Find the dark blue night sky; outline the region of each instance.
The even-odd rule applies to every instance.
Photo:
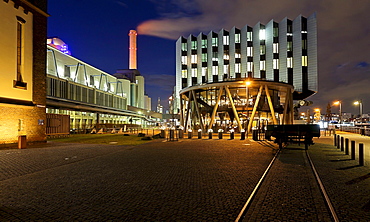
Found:
[[[352,102],[362,98],[364,106],[364,113],[370,113],[370,21],[368,15],[370,5],[368,0],[345,1],[331,0],[322,1],[318,0],[302,0],[298,1],[284,0],[277,1],[273,0],[232,0],[228,1],[222,0],[77,0],[49,0],[48,13],[51,15],[48,20],[48,36],[57,36],[68,44],[73,56],[98,68],[112,74],[118,69],[128,69],[128,33],[130,29],[138,29],[138,69],[145,78],[146,82],[146,91],[155,107],[158,96],[166,104],[175,84],[175,41],[180,36],[198,35],[200,31],[206,33],[212,30],[218,31],[222,28],[229,30],[234,26],[240,28],[247,24],[253,26],[259,21],[265,24],[273,19],[279,22],[285,17],[292,19],[296,18],[300,14],[307,17],[313,13],[317,12],[318,29],[319,93],[308,99],[314,102],[312,108],[320,108],[325,113],[327,104],[341,99],[343,111],[358,114],[359,110]],[[338,107],[333,107],[331,112],[338,112]]]

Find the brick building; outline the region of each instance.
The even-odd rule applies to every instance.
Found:
[[[46,48],[47,12],[47,0],[2,0],[0,3],[0,62],[0,113],[0,144],[17,143],[19,136],[26,136],[28,142],[41,142],[46,141],[45,129],[46,115],[45,109],[46,99]]]

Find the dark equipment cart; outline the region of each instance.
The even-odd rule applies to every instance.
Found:
[[[265,136],[266,139],[271,140],[271,136],[275,138],[275,143],[279,144],[279,148],[283,148],[283,143],[287,144],[290,143],[298,143],[298,144],[302,143],[305,145],[305,149],[308,149],[309,145],[313,145],[313,137],[320,137],[320,129],[319,125],[315,124],[290,124],[286,125],[267,125],[267,128]]]

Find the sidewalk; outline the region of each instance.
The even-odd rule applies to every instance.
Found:
[[[370,137],[363,136],[356,134],[339,131],[337,134],[354,141],[356,141],[356,152],[358,152],[358,143],[364,143],[365,157],[365,166],[360,166],[358,160],[358,156],[356,153],[356,160],[351,160],[351,155],[346,155],[345,152],[335,146],[334,147],[333,136],[322,136],[318,139],[314,139],[315,145],[310,146],[309,153],[328,194],[338,216],[341,221],[370,221],[370,159],[369,155],[370,145]]]

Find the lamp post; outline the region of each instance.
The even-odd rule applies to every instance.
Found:
[[[359,101],[355,101],[354,104],[355,105],[359,105],[359,108],[360,118],[362,118],[363,112],[363,107],[362,100],[357,100]]]
[[[339,123],[342,124],[342,102],[341,101],[337,101],[332,104],[337,105],[339,105]]]

